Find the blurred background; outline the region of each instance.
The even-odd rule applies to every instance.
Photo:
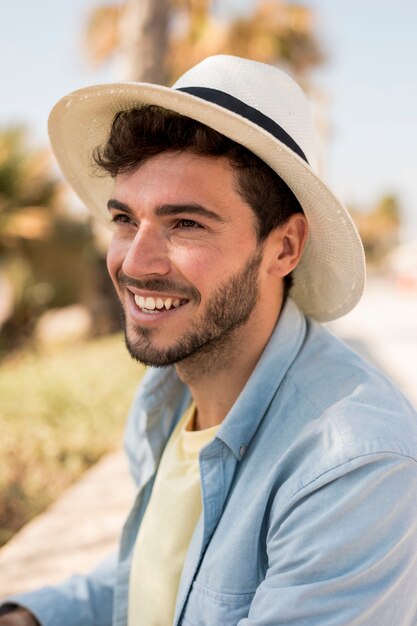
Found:
[[[368,260],[368,325],[356,314],[354,332],[345,320],[335,330],[362,344],[364,328],[378,350],[381,333],[387,335],[386,318],[408,334],[393,338],[392,351],[402,342],[410,349],[416,349],[417,279],[417,186],[416,182],[417,90],[415,63],[417,56],[417,4],[411,0],[373,0],[281,2],[277,0],[129,0],[120,3],[91,0],[44,0],[40,4],[27,0],[1,1],[2,17],[0,24],[0,295],[0,545],[28,520],[44,508],[104,453],[119,445],[124,418],[141,371],[127,358],[119,332],[118,311],[105,270],[106,237],[62,179],[48,147],[47,116],[57,100],[70,91],[92,83],[122,80],[139,80],[169,84],[190,66],[211,54],[230,53],[278,65],[292,74],[303,85],[312,102],[321,149],[323,175],[349,207],[362,236]],[[406,317],[399,319],[398,305]]]

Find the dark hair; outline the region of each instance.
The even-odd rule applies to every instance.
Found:
[[[256,232],[259,243],[264,241],[272,230],[285,223],[292,214],[303,212],[300,203],[285,182],[262,160],[246,148],[200,122],[154,105],[118,112],[114,118],[109,137],[105,144],[95,149],[93,156],[95,164],[114,178],[120,173],[133,171],[148,159],[163,152],[182,151],[186,150],[202,156],[227,158],[237,174],[237,190],[244,201],[250,205],[256,216]],[[289,275],[284,278],[285,294],[291,287],[293,278]]]

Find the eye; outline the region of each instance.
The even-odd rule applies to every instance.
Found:
[[[111,223],[116,225],[121,224],[131,224],[132,222],[131,218],[128,214],[122,213],[116,213],[118,214],[114,214],[111,218]]]
[[[177,226],[183,229],[198,229],[203,228],[203,226],[197,222],[191,219],[188,219],[184,218],[179,220],[178,219]]]

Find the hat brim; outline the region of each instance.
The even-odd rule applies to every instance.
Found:
[[[63,173],[81,199],[100,220],[110,224],[107,206],[115,181],[109,176],[97,173],[92,160],[93,149],[104,144],[108,138],[112,122],[117,112],[148,104],[158,105],[203,123],[249,149],[271,167],[290,187],[298,199],[308,220],[309,232],[302,258],[293,273],[294,281],[291,296],[305,313],[322,322],[331,321],[350,311],[360,299],[365,285],[365,264],[362,244],[349,213],[333,192],[302,158],[266,131],[247,119],[218,105],[182,91],[147,83],[115,83],[84,88],[74,92],[57,103],[50,114],[48,126],[52,148]]]

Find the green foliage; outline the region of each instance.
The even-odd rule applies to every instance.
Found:
[[[0,452],[0,545],[9,539],[15,531],[36,515],[61,494],[63,490],[104,454],[120,445],[125,418],[136,386],[144,369],[129,358],[120,335],[116,335],[73,346],[48,355],[24,353],[0,365],[0,395],[1,399],[0,422],[1,443]]]
[[[389,194],[384,196],[380,199],[379,204],[375,207],[375,211],[382,219],[386,219],[393,226],[399,226],[401,219],[401,211],[400,207],[399,202],[396,196],[392,194]]]
[[[22,207],[33,206],[48,206],[52,201],[55,193],[56,181],[51,177],[47,163],[47,154],[43,151],[33,151],[28,148],[28,139],[26,131],[23,127],[12,127],[0,131],[0,213],[12,213]]]
[[[372,265],[377,268],[382,267],[388,254],[393,250],[398,243],[399,239],[399,229],[401,225],[402,212],[400,204],[395,194],[386,194],[380,198],[369,210],[365,212],[352,209],[350,211],[359,231],[364,247],[368,264]]]
[[[84,221],[78,221],[68,210],[62,188],[52,175],[49,151],[30,150],[27,132],[22,128],[0,129],[0,285],[6,285],[7,307],[0,307],[0,358],[11,350],[19,348],[29,340],[40,316],[49,308],[60,308],[76,303],[81,303],[90,310],[98,322],[94,330],[97,334],[112,327],[113,317],[109,322],[105,306],[100,306],[98,315],[95,310],[97,301],[103,298],[102,278],[104,263],[101,253],[97,249],[89,224]]]

